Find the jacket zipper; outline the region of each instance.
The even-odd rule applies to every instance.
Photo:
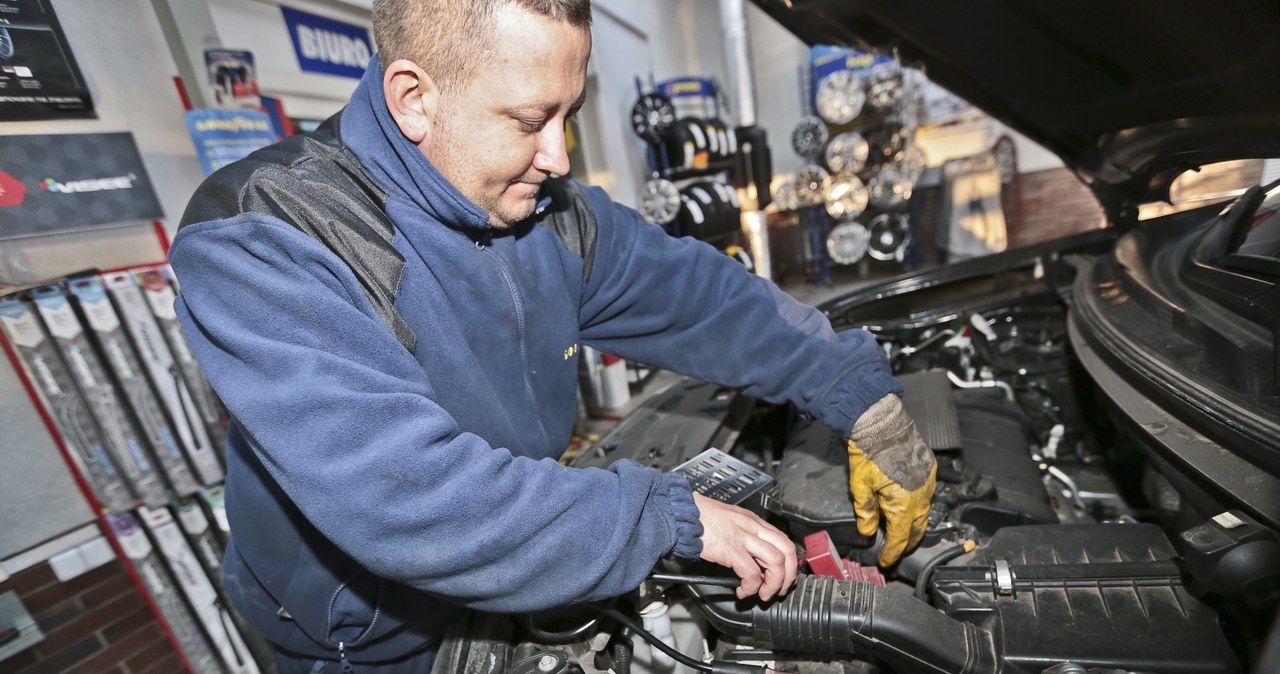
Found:
[[[373,630],[380,616],[383,585],[381,580],[379,580],[374,613],[369,624],[350,644],[354,646],[362,642]],[[340,594],[350,583],[342,582],[330,597],[326,619],[326,636],[333,628],[333,613],[337,598]],[[354,671],[346,653],[347,642],[338,642],[338,649],[339,661],[345,674],[349,674]]]
[[[489,241],[489,232],[485,231],[483,246],[479,239],[476,246],[493,258],[507,286],[513,303],[517,322],[519,347],[523,377],[526,393],[531,404],[531,409],[537,409],[538,405],[530,377],[527,348],[525,314],[519,293],[507,262],[487,245]],[[542,440],[542,447],[548,447],[550,443],[544,424],[539,421],[538,426]]]

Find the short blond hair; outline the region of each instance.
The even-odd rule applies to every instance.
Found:
[[[589,30],[591,23],[590,0],[374,0],[372,6],[373,28],[383,72],[389,63],[399,59],[406,59],[417,63],[443,89],[449,89],[469,80],[471,67],[487,53],[493,35],[495,10],[501,4],[516,4],[529,11],[554,20],[563,21],[583,30]]]

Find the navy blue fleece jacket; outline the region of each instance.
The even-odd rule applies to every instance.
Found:
[[[182,285],[177,310],[193,352],[233,417],[226,495],[234,542],[227,559],[228,591],[247,618],[293,652],[323,654],[341,642],[372,661],[431,646],[458,606],[503,612],[528,611],[621,594],[637,586],[660,557],[697,557],[702,530],[689,488],[680,478],[624,461],[608,471],[564,468],[554,460],[568,444],[576,410],[577,345],[586,344],[627,358],[724,384],[772,401],[789,400],[838,429],[848,429],[867,406],[898,387],[874,341],[862,330],[835,335],[825,319],[706,244],[668,236],[595,188],[583,188],[599,225],[592,273],[536,215],[511,231],[492,229],[485,213],[449,184],[398,130],[385,107],[376,60],[340,117],[341,139],[388,194],[385,209],[396,229],[392,244],[406,260],[396,306],[416,335],[416,350],[409,353],[383,322],[349,268],[326,247],[275,217],[252,212],[184,226],[172,242],[171,261]]]

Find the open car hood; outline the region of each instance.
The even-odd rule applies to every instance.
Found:
[[[1223,160],[1280,156],[1280,44],[1280,5],[1272,0],[1242,0],[1232,3],[1172,3],[1155,1],[1046,3],[1033,0],[971,0],[964,2],[934,2],[927,0],[752,0],[807,44],[840,44],[886,53],[896,50],[905,64],[922,68],[930,78],[1055,153],[1092,188],[1112,216],[1125,220],[1137,204],[1168,199],[1170,182],[1185,170]]]

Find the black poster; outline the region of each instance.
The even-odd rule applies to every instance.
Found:
[[[0,121],[13,121],[95,117],[92,100],[52,8],[47,0],[0,0]]]
[[[120,133],[5,136],[0,144],[0,238],[160,218],[163,213],[131,133]]]

